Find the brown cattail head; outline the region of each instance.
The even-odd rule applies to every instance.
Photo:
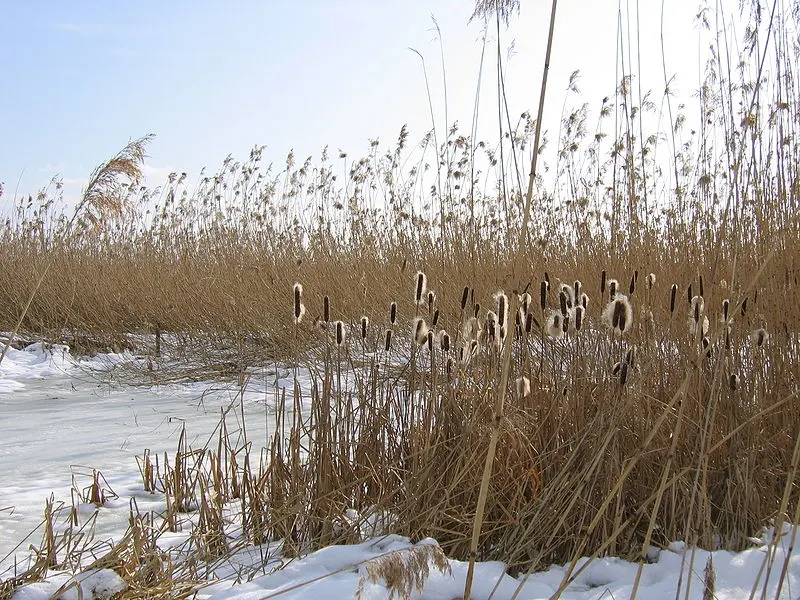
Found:
[[[575,308],[574,315],[574,326],[575,330],[579,332],[583,326],[585,309],[581,304]]]
[[[570,322],[570,312],[567,312],[567,314],[563,315],[562,324],[562,329],[564,333],[567,333],[569,328]]]
[[[549,285],[547,281],[541,281],[540,286],[540,307],[543,312],[546,308],[547,304],[547,296]]]
[[[699,274],[699,295],[700,297],[704,297],[704,283],[703,276]]]
[[[529,396],[531,392],[531,386],[529,378],[524,376],[516,378],[515,383],[516,393],[518,398],[525,398]]]
[[[656,281],[656,275],[652,272],[648,274],[646,282],[647,288],[648,290],[652,290],[653,287]]]
[[[762,347],[768,342],[769,338],[769,333],[763,328],[759,328],[754,331],[751,335],[751,339],[756,347]]]
[[[365,340],[367,336],[369,324],[369,318],[366,316],[362,316],[360,320],[361,326],[361,340]]]
[[[439,333],[439,341],[441,350],[446,353],[450,352],[450,337],[446,330],[441,330]]]
[[[508,330],[509,314],[509,306],[508,299],[505,293],[502,290],[497,292],[493,296],[497,304],[497,317],[499,328],[499,338],[504,339]]]
[[[570,309],[574,307],[575,303],[575,298],[573,286],[565,284],[562,284],[559,289],[560,289],[560,296],[563,292],[566,298],[567,308]]]
[[[428,330],[427,335],[427,344],[429,352],[433,353],[434,349],[434,346],[435,334],[433,330]]]
[[[559,298],[560,310],[563,317],[568,314],[569,307],[568,306],[568,301],[566,293],[562,289],[559,294]]]
[[[724,299],[722,303],[723,313],[723,321],[727,323],[729,315],[729,311],[730,301],[729,299]]]
[[[678,288],[676,283],[671,286],[670,301],[670,313],[674,313],[677,291]]]
[[[621,364],[619,373],[620,381],[620,385],[623,386],[627,383],[629,368],[629,364],[623,361]]]
[[[576,303],[580,301],[582,293],[582,282],[579,280],[575,280],[573,284],[573,301]]]
[[[691,301],[690,306],[689,328],[692,335],[697,335],[704,336],[708,333],[710,325],[708,317],[704,313],[704,300],[702,296],[694,296]]]
[[[617,362],[613,365],[612,370],[612,375],[615,376],[615,377],[619,375],[621,369],[622,363],[623,362]]]
[[[637,280],[638,276],[638,271],[635,271],[631,278],[629,286],[629,293],[631,296],[635,293]]]
[[[462,312],[463,311],[464,311],[466,307],[469,295],[470,290],[469,286],[465,286],[462,293],[461,304],[460,304]]]
[[[615,298],[607,304],[602,313],[602,319],[605,324],[614,331],[615,335],[622,335],[626,333],[631,329],[633,322],[633,310],[629,300],[624,294],[617,294]]]
[[[427,279],[425,273],[419,270],[415,275],[415,297],[414,295],[416,305],[421,305],[425,296],[427,289]]]
[[[475,303],[474,306],[474,317],[477,318],[480,313],[481,306],[480,303]]]
[[[390,323],[393,327],[396,323],[397,319],[397,302],[391,302],[390,307]]]
[[[385,331],[385,350],[386,352],[390,351],[393,332],[390,328]]]
[[[581,300],[581,305],[583,306],[584,310],[588,310],[589,301],[589,297],[586,293],[582,293],[580,298]]]
[[[415,317],[413,323],[414,339],[417,344],[421,345],[427,341],[428,327],[423,317]]]
[[[601,295],[605,294],[607,279],[607,274],[605,268],[601,273],[601,283],[600,287]]]
[[[742,302],[741,309],[741,315],[745,317],[747,310],[747,305],[748,299],[746,296]]]
[[[339,320],[335,322],[335,337],[337,346],[343,346],[346,336],[345,325],[343,321]]]
[[[323,321],[327,323],[330,322],[330,299],[326,294],[323,299]]]
[[[691,283],[690,283],[687,289],[687,300],[690,304],[691,303],[693,296]]]
[[[617,279],[608,279],[609,296],[610,300],[614,300],[617,294],[619,286]]]
[[[438,309],[437,308],[434,312],[432,319],[432,327],[436,327],[437,326],[440,315],[440,310]]]
[[[532,313],[529,313],[526,315],[524,327],[526,334],[530,334],[532,330],[533,326],[534,318]]]
[[[429,290],[427,294],[427,300],[428,308],[429,312],[432,311],[435,305],[436,299],[436,295],[434,291],[430,290]]]
[[[294,304],[294,320],[295,324],[299,324],[303,317],[305,313],[305,307],[302,301],[303,286],[299,283],[295,283],[293,288]]]

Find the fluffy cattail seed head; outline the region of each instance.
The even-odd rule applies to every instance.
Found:
[[[605,324],[614,331],[615,335],[622,335],[626,333],[631,329],[633,322],[633,310],[629,300],[625,295],[620,294],[616,294],[615,299],[609,302],[604,309],[602,315],[602,319]]]
[[[427,299],[428,309],[429,311],[433,310],[436,300],[436,295],[434,291],[430,290],[429,290],[427,294]]]
[[[555,339],[560,339],[563,335],[563,317],[560,311],[552,310],[546,323],[545,329],[548,336]]]
[[[366,316],[362,316],[360,320],[361,326],[361,339],[364,340],[366,339],[369,325],[369,318]]]
[[[652,272],[648,274],[646,282],[648,291],[652,289],[656,281],[656,275]]]
[[[427,290],[427,279],[425,273],[419,270],[415,275],[415,304],[418,305],[422,304],[424,298]]]
[[[729,377],[729,386],[731,390],[731,391],[735,391],[738,389],[739,385],[739,376],[736,374],[731,374]]]
[[[762,347],[768,342],[769,338],[769,333],[763,328],[759,328],[751,333],[751,338],[753,342],[756,347]]]
[[[441,330],[439,333],[439,341],[441,350],[446,353],[450,352],[450,337],[446,330]]]
[[[390,305],[390,323],[393,327],[396,323],[397,319],[397,303],[393,301]]]
[[[413,322],[414,339],[419,346],[427,341],[428,327],[425,321],[422,317],[416,317]]]
[[[508,299],[506,295],[503,291],[499,291],[494,294],[494,298],[497,304],[497,319],[499,327],[499,334],[500,338],[504,338],[508,328],[509,314]]]
[[[573,301],[578,302],[581,297],[582,293],[582,282],[579,280],[575,280],[573,284]]]
[[[609,296],[610,300],[614,300],[617,294],[619,285],[617,279],[608,279]]]
[[[525,398],[529,396],[531,392],[531,386],[529,378],[524,376],[516,378],[515,384],[517,396],[519,398]]]
[[[305,307],[302,301],[303,286],[299,283],[295,283],[293,288],[294,304],[294,320],[295,324],[299,324],[303,317],[305,313]]]

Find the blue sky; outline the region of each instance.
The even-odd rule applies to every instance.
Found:
[[[171,170],[197,175],[203,165],[214,171],[228,154],[245,159],[253,145],[266,145],[266,160],[280,163],[292,147],[299,158],[319,154],[325,145],[357,155],[367,152],[370,137],[391,145],[404,122],[409,124],[412,141],[419,141],[431,124],[420,59],[408,47],[418,49],[426,58],[439,127],[444,127],[444,102],[439,47],[430,16],[434,16],[441,27],[448,82],[448,118],[469,129],[480,58],[481,23],[467,24],[474,5],[473,0],[337,0],[141,1],[137,3],[39,0],[23,2],[1,0],[0,59],[0,179],[6,187],[0,211],[9,210],[14,193],[33,193],[57,174],[65,179],[67,196],[76,196],[91,170],[133,138],[154,132],[147,163],[150,184],[157,184]],[[548,123],[558,123],[569,73],[580,69],[582,98],[594,107],[615,89],[618,10],[631,2],[604,0],[562,0],[559,9],[548,100]],[[515,42],[508,77],[512,116],[536,107],[550,2],[523,0],[521,13],[501,35],[504,48]],[[689,99],[698,82],[696,4],[693,0],[668,0],[664,20],[667,71],[679,74],[678,91]],[[639,16],[644,90],[652,88],[660,101],[663,83],[660,40],[661,2],[646,1]],[[483,75],[481,135],[496,140],[494,64],[489,57]]]

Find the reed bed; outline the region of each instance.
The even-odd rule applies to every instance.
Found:
[[[171,359],[188,355],[209,373],[246,376],[250,367],[276,361],[312,372],[312,388],[288,390],[280,399],[275,436],[261,448],[233,444],[222,428],[216,447],[180,448],[174,458],[139,457],[146,490],[166,495],[165,527],[176,528],[176,513],[198,513],[194,535],[204,561],[232,552],[222,507],[238,502],[243,544],[279,540],[285,557],[387,531],[436,539],[451,558],[504,560],[515,574],[586,555],[620,554],[645,560],[649,547],[680,540],[710,548],[742,549],[764,524],[800,521],[796,481],[800,441],[800,302],[800,150],[795,28],[787,13],[774,20],[754,19],[740,58],[715,46],[698,99],[701,120],[691,129],[665,92],[661,107],[635,93],[627,75],[590,125],[588,108],[569,95],[548,174],[535,177],[532,209],[525,220],[521,166],[531,160],[535,121],[528,113],[506,127],[499,143],[480,142],[452,126],[437,147],[433,131],[413,145],[404,126],[394,147],[384,150],[376,140],[362,159],[327,154],[299,163],[291,153],[280,170],[261,164],[261,148],[194,182],[176,172],[163,190],[141,188],[133,170],[112,190],[118,202],[73,220],[58,213],[57,188],[21,202],[0,233],[0,328],[23,334],[70,341],[80,352],[128,347],[148,356],[151,381],[166,376]],[[485,456],[494,434],[497,448],[487,473]],[[768,74],[762,68],[767,57],[781,68]],[[476,522],[480,534],[476,555],[471,545]],[[643,134],[659,118],[667,125]]]

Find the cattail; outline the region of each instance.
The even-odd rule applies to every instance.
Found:
[[[416,285],[415,286],[415,304],[419,306],[422,302],[426,292],[427,286],[427,279],[425,273],[421,271],[418,271],[415,276]]]
[[[581,304],[575,308],[574,315],[574,327],[577,332],[581,331],[583,324],[585,308]]]
[[[495,341],[497,338],[497,314],[493,311],[488,311],[486,318],[486,326],[487,336],[490,341]]]
[[[581,296],[581,305],[583,306],[584,310],[588,310],[589,301],[589,297],[587,293],[582,293]]]
[[[413,323],[414,339],[418,345],[420,345],[426,342],[428,331],[428,327],[425,321],[422,317],[415,317]]]
[[[432,310],[436,300],[436,295],[434,291],[430,290],[427,294],[427,301],[429,313]]]
[[[525,321],[525,327],[524,327],[526,334],[530,334],[532,330],[533,326],[534,318],[532,313],[528,313],[526,316]]]
[[[390,323],[393,327],[396,323],[397,319],[397,309],[398,307],[396,302],[391,302],[390,307]]]
[[[691,305],[691,303],[693,296],[692,291],[692,287],[691,283],[690,283],[687,289],[687,300]]]
[[[574,305],[575,301],[574,291],[572,286],[563,283],[560,287],[560,294],[564,294],[566,298],[567,308],[571,309]]]
[[[366,339],[368,330],[369,322],[369,318],[366,316],[362,316],[360,321],[361,323],[361,337],[362,341]]]
[[[567,296],[563,290],[559,294],[559,300],[561,313],[565,316],[568,312],[568,301]]]
[[[690,317],[689,322],[690,332],[694,335],[699,333],[701,336],[705,336],[708,332],[710,326],[708,318],[703,314],[704,310],[704,300],[702,296],[694,296],[691,301]]]
[[[546,334],[552,338],[557,339],[563,337],[563,318],[561,313],[555,310],[550,313],[546,326]]]
[[[427,334],[427,344],[429,352],[433,353],[434,347],[434,343],[435,335],[433,331],[429,330]]]
[[[474,306],[474,317],[477,318],[480,313],[481,306],[480,303],[475,303]]]
[[[739,376],[736,374],[731,374],[729,377],[729,386],[731,390],[731,391],[735,391],[738,389],[739,385]]]
[[[462,328],[462,337],[466,340],[472,340],[476,339],[480,336],[481,330],[481,326],[479,320],[475,317],[471,317],[463,323]]]
[[[609,279],[608,282],[609,294],[610,300],[614,300],[617,294],[618,289],[619,285],[617,279]]]
[[[741,314],[744,318],[745,314],[746,316],[748,298],[746,297],[745,297],[742,303],[741,308]]]
[[[769,339],[769,334],[764,328],[760,328],[751,333],[751,338],[753,342],[756,347],[761,347],[765,345]]]
[[[432,327],[436,327],[440,316],[440,312],[437,308],[434,312],[432,319]]]
[[[722,303],[723,311],[723,322],[727,323],[729,314],[729,307],[730,303],[729,299],[724,299]]]
[[[526,315],[529,309],[532,302],[532,296],[526,292],[518,296],[519,304],[519,311],[522,316]]]
[[[656,281],[656,275],[652,272],[648,274],[646,281],[647,289],[651,291]]]
[[[441,350],[447,354],[450,350],[450,335],[444,330],[439,331],[439,341]]]
[[[570,320],[570,314],[568,311],[567,314],[563,315],[562,324],[562,329],[564,333],[567,333],[569,328]]]
[[[525,398],[529,396],[531,392],[531,386],[529,378],[524,376],[520,376],[515,381],[516,393],[519,398]]]
[[[622,335],[628,332],[632,326],[633,320],[633,309],[627,297],[621,294],[617,294],[615,299],[607,304],[602,313],[602,319],[606,326],[613,329],[615,334]]]
[[[449,379],[451,377],[453,368],[454,362],[452,357],[448,357],[446,364],[446,373]]]
[[[385,351],[387,352],[389,351],[391,347],[391,343],[393,332],[390,328],[385,331]]]
[[[705,336],[704,336],[701,341],[705,357],[710,357],[711,355],[711,343],[709,338]]]
[[[634,295],[636,287],[638,272],[639,271],[635,271],[633,276],[631,278],[629,286],[629,295]]]
[[[345,328],[345,324],[341,320],[335,321],[335,328],[336,342],[337,346],[342,346],[345,340],[346,335]]]
[[[575,280],[573,284],[573,299],[576,303],[581,297],[582,293],[582,282],[579,280]]]
[[[540,283],[540,306],[542,311],[544,311],[546,307],[547,303],[547,296],[549,285],[545,280]]]
[[[326,324],[330,322],[330,299],[326,294],[323,299],[323,320]]]
[[[462,293],[461,304],[460,303],[461,309],[461,311],[464,311],[466,307],[469,295],[470,290],[469,286],[465,286]]]
[[[508,299],[506,295],[503,291],[498,291],[493,296],[497,304],[497,315],[499,327],[499,335],[500,339],[504,339],[508,328],[509,313],[508,306]]]
[[[293,288],[294,302],[294,320],[295,324],[299,324],[301,321],[305,313],[305,307],[302,301],[303,286],[299,283],[295,283]]]
[[[601,275],[601,283],[600,287],[601,295],[605,295],[606,285],[606,279],[607,275],[606,270],[602,270]]]
[[[678,288],[676,283],[671,286],[670,305],[670,314],[674,313],[677,291]]]
[[[620,374],[621,366],[622,368],[622,364],[621,362],[617,362],[613,365],[612,370],[612,375],[616,377]]]
[[[704,285],[703,276],[699,274],[699,296],[704,297]]]

